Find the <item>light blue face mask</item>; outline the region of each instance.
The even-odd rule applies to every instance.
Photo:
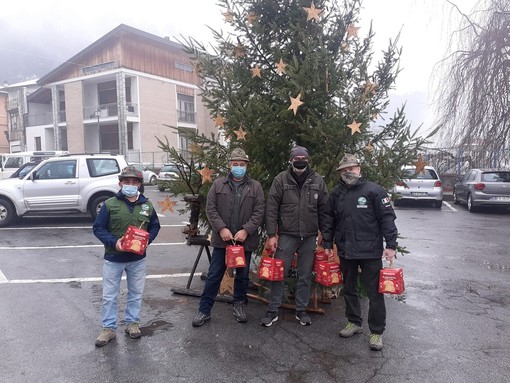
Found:
[[[246,167],[244,166],[234,166],[231,168],[231,172],[234,177],[238,179],[243,178],[246,173]]]
[[[122,192],[125,196],[129,197],[133,197],[137,195],[138,191],[138,186],[134,185],[123,185],[122,188]]]

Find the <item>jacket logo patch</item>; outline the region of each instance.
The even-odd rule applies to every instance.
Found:
[[[148,211],[149,209],[149,205],[145,203],[144,202],[141,206],[141,209],[145,211]]]
[[[365,205],[367,204],[367,200],[364,196],[360,196],[362,197],[359,197],[357,203],[358,201],[358,205]]]
[[[381,201],[383,205],[385,205],[390,203],[390,201],[389,197],[385,197],[387,198],[383,198]]]

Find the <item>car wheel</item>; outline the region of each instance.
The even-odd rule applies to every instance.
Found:
[[[437,201],[434,201],[433,205],[435,206],[433,207],[440,209],[442,206],[442,201],[440,201],[436,200]]]
[[[453,191],[453,202],[455,205],[459,205],[460,203],[460,202],[457,195],[455,188]]]
[[[476,208],[473,204],[472,197],[470,194],[467,197],[467,207],[470,212],[476,212]]]
[[[96,198],[95,198],[90,205],[89,212],[94,220],[97,216],[101,208],[106,200],[110,198],[109,196],[101,196]]]
[[[157,183],[157,178],[156,176],[152,176],[150,179],[150,184],[152,185],[156,185]]]
[[[164,192],[165,191],[165,187],[161,186],[158,186],[158,190],[161,192]]]
[[[401,205],[401,201],[397,199],[393,201],[393,205],[394,207],[399,206]]]
[[[0,199],[0,227],[4,227],[8,226],[12,223],[18,218],[14,205],[8,200],[1,198]]]

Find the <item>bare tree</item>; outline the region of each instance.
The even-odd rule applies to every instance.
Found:
[[[436,123],[440,130],[440,136],[444,143],[452,147],[458,147],[467,152],[479,152],[486,161],[478,166],[500,166],[508,163],[510,136],[509,100],[510,94],[510,0],[482,0],[470,15],[463,13],[452,1],[447,1],[461,17],[461,24],[452,36],[457,38],[451,53],[441,62],[441,66],[446,72],[438,93],[437,109],[439,118]]]

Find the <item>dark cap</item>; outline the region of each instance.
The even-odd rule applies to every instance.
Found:
[[[230,157],[230,161],[244,161],[249,162],[249,158],[246,154],[244,150],[240,148],[237,148],[233,150]]]
[[[304,147],[300,146],[296,146],[292,148],[290,152],[290,156],[289,160],[291,160],[295,157],[299,156],[303,156],[309,158],[309,154],[308,150]]]
[[[340,161],[339,164],[338,168],[335,170],[340,170],[346,168],[354,166],[360,166],[360,162],[358,158],[351,154],[346,153]]]
[[[143,173],[139,171],[135,166],[130,165],[122,169],[122,170],[118,177],[120,181],[121,181],[126,178],[135,178],[139,180],[139,181],[143,183]]]

